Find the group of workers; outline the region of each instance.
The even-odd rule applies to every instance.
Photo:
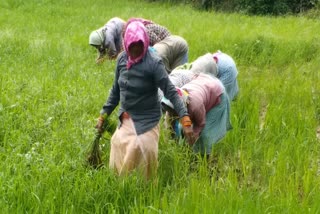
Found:
[[[158,147],[160,131],[160,118],[165,118],[166,127],[171,130],[172,138],[182,138],[193,151],[202,155],[210,155],[213,145],[223,138],[232,127],[230,120],[230,102],[236,98],[239,90],[237,79],[238,72],[234,60],[228,54],[218,51],[211,53],[205,53],[192,62],[188,61],[189,46],[186,40],[180,36],[171,34],[167,28],[147,19],[139,18],[131,18],[126,21],[117,17],[113,17],[104,26],[92,32],[89,37],[89,44],[97,49],[98,53],[97,63],[102,63],[105,59],[116,60],[115,77],[106,102],[102,107],[96,127],[99,132],[103,132],[104,124],[115,108],[119,105],[118,117],[119,121],[118,126],[112,136],[110,154],[109,167],[114,170],[120,175],[124,175],[134,170],[141,172],[147,179],[156,173],[158,162]]]

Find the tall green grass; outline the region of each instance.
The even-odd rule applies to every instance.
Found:
[[[236,14],[209,13],[196,11],[187,6],[175,7],[163,4],[140,1],[125,1],[43,0],[35,1],[5,0],[0,3],[0,199],[1,213],[219,213],[315,213],[320,212],[319,176],[320,172],[320,141],[316,136],[316,131],[320,124],[320,38],[320,21],[299,17],[252,17]],[[101,65],[95,65],[96,51],[88,45],[88,37],[91,31],[101,26],[114,15],[127,19],[131,17],[144,17],[166,26],[172,33],[183,36],[189,43],[189,59],[193,60],[199,56],[219,49],[231,55],[238,64],[240,92],[238,99],[231,106],[232,129],[221,142],[214,146],[211,159],[207,162],[198,158],[182,146],[176,145],[168,136],[167,130],[162,127],[160,143],[158,177],[147,183],[135,174],[120,179],[106,168],[96,171],[83,167],[86,150],[94,138],[94,126],[101,107],[107,97],[114,75],[115,61],[108,61]],[[105,162],[107,166],[110,135],[106,134],[102,142]],[[116,113],[111,117],[116,122]]]

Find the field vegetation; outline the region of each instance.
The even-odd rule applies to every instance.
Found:
[[[1,0],[0,5],[0,200],[1,213],[316,213],[320,212],[320,46],[320,20],[299,16],[272,17],[252,16],[231,13],[223,13],[198,11],[187,5],[175,5],[156,2],[115,0]],[[101,65],[95,64],[96,51],[88,45],[88,38],[91,31],[100,27],[114,15],[126,19],[133,17],[145,17],[165,26],[173,33],[184,37],[189,43],[189,61],[205,53],[220,50],[232,56],[238,65],[240,93],[236,101],[231,103],[231,119],[233,128],[224,139],[214,146],[210,162],[197,160],[185,146],[177,145],[170,139],[167,130],[162,127],[159,149],[159,163],[158,176],[148,183],[135,174],[120,179],[105,167],[99,170],[84,168],[85,153],[94,138],[94,127],[101,108],[106,99],[114,77],[115,61],[107,61]],[[101,143],[106,167],[108,158],[110,134],[106,133]],[[116,123],[116,112],[111,119]]]

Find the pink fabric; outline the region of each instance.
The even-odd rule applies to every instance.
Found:
[[[177,87],[176,87],[178,95],[181,97],[183,96],[183,93],[181,89]]]
[[[200,73],[197,77],[190,82],[181,88],[189,93],[188,100],[188,112],[193,123],[195,137],[199,137],[200,132],[201,132],[205,125],[206,113],[221,102],[220,95],[224,92],[224,87],[220,80],[216,78],[210,77],[212,76],[206,74]]]
[[[148,49],[149,43],[149,38],[146,29],[141,21],[131,21],[127,26],[124,36],[124,42],[125,50],[128,56],[127,68],[129,69],[133,65],[139,62],[145,55]],[[142,41],[144,46],[144,50],[142,55],[134,59],[130,55],[129,50],[129,46],[133,43],[138,42]]]
[[[220,51],[213,53],[213,58],[217,64],[218,62],[219,58],[218,60],[218,55],[222,54],[221,53]]]
[[[182,100],[185,105],[187,105],[188,99],[188,92],[185,91],[187,90],[182,90],[181,88],[177,87],[176,88],[177,92],[179,96]]]
[[[153,24],[153,21],[141,18],[130,18],[127,23],[127,25],[131,23],[132,22],[137,21],[142,22],[144,26],[148,25],[149,24]]]

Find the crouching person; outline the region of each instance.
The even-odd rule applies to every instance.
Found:
[[[126,23],[125,21],[120,18],[116,17],[115,17],[111,19],[104,25],[104,26],[96,30],[92,31],[89,37],[89,44],[97,49],[98,53],[98,58],[97,56],[96,63],[98,64],[102,63],[106,58],[113,59],[115,59],[117,56],[123,49],[122,43],[123,43],[122,35],[122,31]]]
[[[213,53],[207,53],[199,57],[191,63],[186,63],[182,65],[177,67],[172,73],[177,71],[186,70],[190,70],[193,74],[206,73],[212,75],[218,78],[222,82],[229,97],[230,101],[235,100],[239,92],[238,81],[237,82],[238,71],[235,62],[231,56],[220,51]]]
[[[111,145],[109,167],[114,170],[120,175],[125,175],[136,169],[140,172],[148,179],[155,174],[158,164],[158,146],[160,129],[159,124],[161,113],[160,103],[157,96],[158,88],[162,90],[167,98],[171,101],[179,116],[185,134],[188,139],[193,140],[192,123],[190,119],[186,108],[180,99],[174,86],[168,79],[168,75],[161,60],[153,51],[148,48],[149,44],[149,38],[143,23],[136,21],[132,21],[126,28],[124,35],[124,45],[125,51],[121,53],[117,59],[115,74],[115,78],[109,96],[100,113],[100,116],[96,127],[101,133],[106,118],[111,114],[116,107],[120,102],[119,113],[119,124],[111,139]]]
[[[188,62],[188,45],[187,41],[183,38],[179,36],[175,35],[172,35],[167,37],[161,41],[155,44],[153,47],[161,58],[162,59],[168,74],[170,74],[173,69]]]
[[[193,122],[193,129],[195,140],[194,144],[190,144],[195,152],[200,153],[203,155],[208,155],[211,153],[212,145],[216,143],[225,136],[226,132],[231,129],[230,116],[230,102],[223,85],[220,80],[210,75],[200,73],[197,77],[185,85],[181,88],[177,88],[181,99],[183,100],[188,110],[190,117]],[[169,99],[163,98],[162,103],[163,109],[168,110],[170,116],[176,114],[174,106]],[[179,131],[177,131],[177,127],[175,126],[176,132],[179,136]],[[171,122],[172,126],[175,125],[175,122]]]

